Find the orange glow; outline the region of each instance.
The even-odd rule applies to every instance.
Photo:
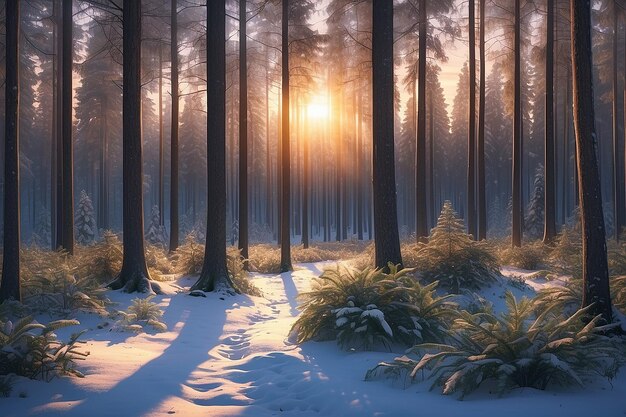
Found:
[[[307,115],[309,119],[314,119],[318,120],[323,119],[328,119],[330,115],[329,105],[328,101],[328,97],[323,95],[313,96],[307,107]]]

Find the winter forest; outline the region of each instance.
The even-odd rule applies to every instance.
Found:
[[[0,416],[331,416],[525,416],[624,416],[626,412],[626,71],[626,1],[611,0],[0,0],[0,402]]]

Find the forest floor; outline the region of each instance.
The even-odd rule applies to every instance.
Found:
[[[411,384],[406,381],[377,380],[364,382],[365,372],[382,360],[392,360],[398,353],[341,351],[334,342],[308,342],[299,346],[292,343],[289,332],[299,313],[297,295],[309,288],[311,280],[333,262],[296,265],[296,272],[277,275],[252,274],[251,280],[263,293],[263,297],[227,296],[211,293],[206,298],[189,296],[183,289],[193,284],[194,278],[183,277],[165,285],[167,294],[153,298],[163,310],[168,332],[137,334],[112,330],[111,321],[95,315],[79,315],[80,327],[89,329],[80,337],[85,343],[81,348],[90,352],[87,360],[78,363],[78,369],[85,374],[84,378],[58,378],[49,383],[18,378],[11,397],[0,399],[0,417],[22,417],[36,415],[89,417],[106,416],[247,416],[254,417],[277,416],[482,416],[592,416],[615,417],[626,416],[626,372],[622,371],[612,382],[600,378],[587,387],[546,392],[526,388],[515,390],[501,397],[484,387],[460,401],[453,397],[441,395],[438,388],[430,391],[430,380]],[[503,280],[482,292],[482,296],[494,303],[495,310],[502,309],[504,292],[511,289],[516,296],[531,295],[543,282],[528,281],[529,286],[513,285],[514,280]],[[110,292],[109,297],[120,305],[115,308],[125,309],[137,295]],[[525,272],[506,267],[504,275],[524,277]],[[65,328],[57,332],[60,339],[65,339],[77,329]]]

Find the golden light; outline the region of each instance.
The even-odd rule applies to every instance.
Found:
[[[328,100],[326,96],[319,95],[312,98],[307,107],[307,112],[308,118],[313,119],[328,119],[330,111],[329,110]]]

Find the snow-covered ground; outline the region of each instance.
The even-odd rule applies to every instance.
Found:
[[[78,365],[86,378],[60,378],[50,383],[18,379],[11,398],[0,398],[0,417],[17,417],[44,415],[87,417],[108,416],[248,416],[253,417],[276,416],[465,416],[599,416],[608,417],[626,416],[626,372],[622,372],[611,384],[601,378],[588,388],[546,392],[520,388],[500,398],[485,388],[461,401],[440,394],[438,390],[429,391],[430,381],[411,385],[385,380],[365,382],[363,378],[367,370],[383,360],[392,360],[398,354],[379,352],[345,352],[338,349],[335,342],[292,344],[289,339],[289,331],[298,314],[297,294],[308,289],[311,278],[318,276],[328,263],[298,265],[295,272],[278,275],[253,275],[252,280],[263,292],[264,298],[243,296],[225,297],[212,293],[205,298],[188,296],[186,292],[176,293],[176,284],[184,288],[193,284],[193,278],[182,278],[169,287],[171,294],[155,297],[164,311],[164,320],[169,330],[163,333],[138,335],[97,327],[107,320],[91,315],[80,315],[81,327],[90,329],[81,337],[90,356]],[[497,309],[503,293],[510,286],[501,281],[483,294]],[[110,297],[119,304],[118,309],[125,309],[135,295],[112,292]],[[77,329],[63,329],[57,333],[62,339]],[[507,269],[505,275],[523,275],[527,272]],[[518,289],[515,295],[532,294],[532,289]],[[532,282],[534,289],[543,284],[540,279]]]

